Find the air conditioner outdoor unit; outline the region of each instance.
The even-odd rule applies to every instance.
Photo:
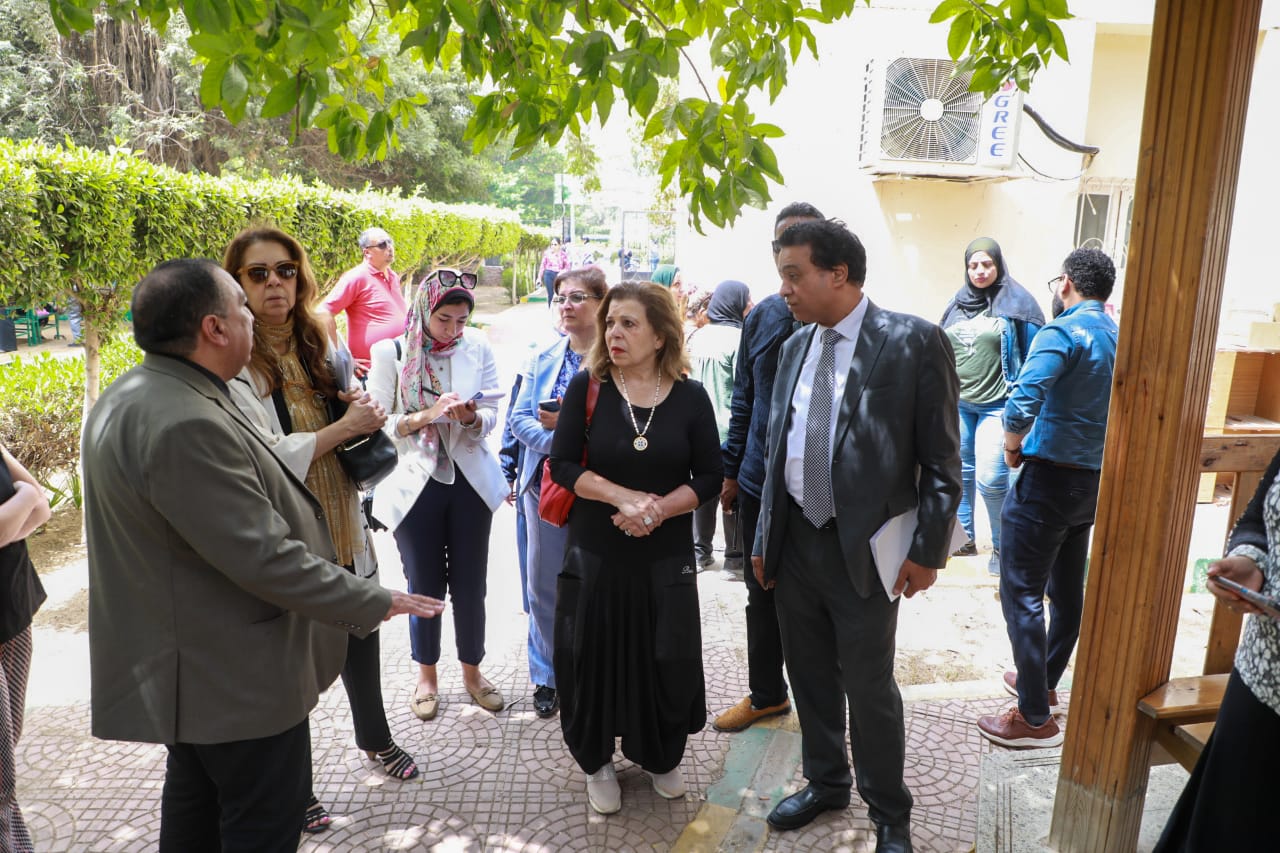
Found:
[[[952,180],[989,180],[1015,177],[1018,125],[1021,112],[1021,93],[1011,84],[984,103],[980,95],[969,91],[970,73],[955,74],[955,64],[949,60],[907,57],[868,63],[864,94],[860,159],[863,170],[885,178],[934,178]]]

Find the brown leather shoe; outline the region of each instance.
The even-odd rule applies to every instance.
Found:
[[[982,716],[978,719],[977,725],[981,733],[994,743],[1013,748],[1043,748],[1059,746],[1063,741],[1063,733],[1052,715],[1043,725],[1033,726],[1027,722],[1016,705],[999,715]]]
[[[1017,688],[1017,676],[1016,672],[1010,671],[1006,671],[1003,676],[1003,685],[1007,693],[1008,693],[1016,699],[1018,695]],[[1048,690],[1048,701],[1050,713],[1055,716],[1061,715],[1065,714],[1065,708],[1059,702],[1058,694],[1056,690]]]
[[[766,718],[790,713],[791,707],[789,700],[780,704],[759,709],[755,708],[751,702],[750,697],[746,697],[738,703],[719,715],[713,722],[713,726],[716,730],[724,732],[735,732],[744,730],[759,721]]]

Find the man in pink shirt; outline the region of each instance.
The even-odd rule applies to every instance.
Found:
[[[347,271],[321,305],[318,312],[321,320],[326,324],[331,337],[337,339],[337,329],[334,315],[346,310],[348,323],[348,346],[362,376],[370,367],[370,347],[375,342],[401,335],[405,331],[407,308],[400,286],[400,278],[390,267],[394,257],[394,243],[386,230],[374,227],[362,232],[358,240],[365,261]]]

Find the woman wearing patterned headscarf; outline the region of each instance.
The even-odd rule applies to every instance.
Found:
[[[1000,513],[1009,482],[1009,470],[1004,461],[1002,412],[1011,387],[1026,356],[1033,336],[1045,324],[1042,310],[1030,293],[1008,274],[999,244],[989,237],[973,240],[965,250],[965,283],[946,307],[940,323],[955,353],[960,383],[959,407],[963,493],[957,516],[970,539],[956,555],[975,555],[974,499],[976,490],[986,504],[992,535],[993,553],[988,566],[990,575],[999,575]]]
[[[483,333],[465,327],[474,305],[475,274],[440,268],[424,278],[410,311],[404,338],[381,341],[372,347],[369,392],[389,412],[385,430],[394,440],[400,455],[396,470],[375,489],[374,516],[393,530],[410,591],[434,590],[441,600],[448,591],[452,601],[457,651],[467,692],[480,707],[496,712],[504,707],[503,695],[479,672],[484,653],[488,545],[492,515],[509,492],[496,456],[485,439],[498,421],[498,406],[488,394],[499,386],[494,355]],[[439,706],[436,666],[440,655],[440,620],[410,620],[411,650],[420,672],[410,707],[421,720],[434,719]],[[486,399],[474,399],[482,391]]]

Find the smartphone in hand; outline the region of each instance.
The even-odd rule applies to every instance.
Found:
[[[560,400],[554,399],[550,399],[548,400],[540,401],[537,406],[542,410],[551,413],[557,412],[560,410],[561,404]]]
[[[1210,576],[1208,580],[1237,595],[1250,604],[1255,606],[1272,619],[1280,621],[1280,601],[1244,586],[1227,578],[1219,576]]]

